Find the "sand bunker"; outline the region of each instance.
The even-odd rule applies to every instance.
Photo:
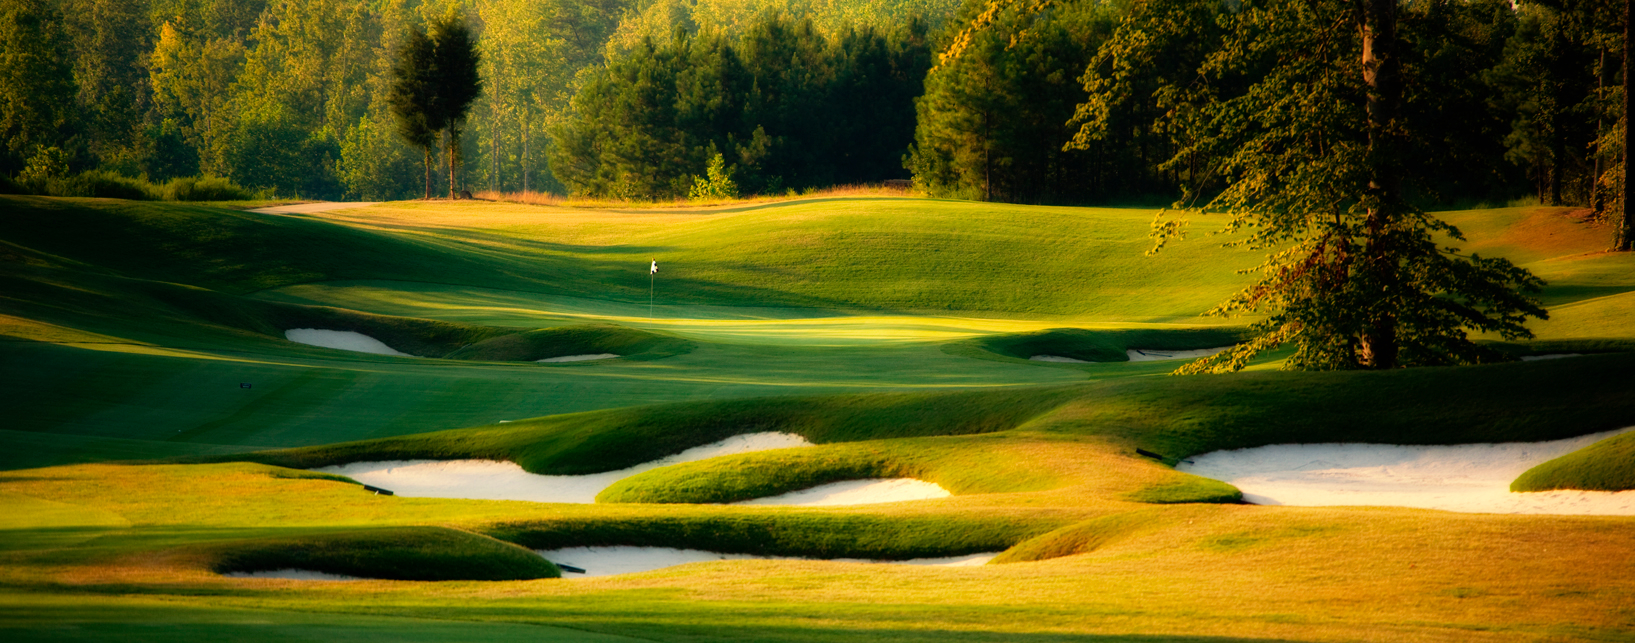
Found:
[[[1035,355],[1029,358],[1032,361],[1050,362],[1059,363],[1092,363],[1090,361],[1066,357],[1051,355]]]
[[[541,359],[536,361],[540,363],[556,363],[586,361],[619,358],[619,355],[608,353],[598,354],[572,355]]]
[[[371,337],[356,332],[315,329],[289,329],[285,334],[287,339],[293,342],[335,349],[368,353],[409,357],[413,356],[398,351]]]
[[[733,504],[756,505],[825,506],[871,504],[950,497],[951,493],[937,484],[908,478],[892,479],[870,479],[841,481],[783,494],[743,501]]]
[[[689,563],[728,560],[823,560],[790,557],[762,556],[743,554],[725,554],[698,550],[650,547],[584,547],[536,551],[543,557],[555,563],[573,566],[585,570],[584,574],[565,572],[563,578],[580,578],[644,572]],[[833,559],[829,562],[897,564],[956,567],[984,565],[998,553],[984,553],[957,557],[916,559],[897,561],[854,559]]]
[[[596,495],[617,481],[658,467],[726,455],[775,449],[812,446],[802,436],[787,433],[763,432],[735,436],[715,443],[692,448],[677,454],[625,469],[595,474],[571,476],[530,474],[514,463],[488,460],[465,460],[443,461],[428,460],[361,462],[315,469],[321,472],[343,475],[363,483],[391,490],[398,496],[504,500],[568,503],[593,503]]]
[[[1635,515],[1635,492],[1561,491],[1511,493],[1508,486],[1517,477],[1534,466],[1635,428],[1629,428],[1550,442],[1415,446],[1367,444],[1286,444],[1204,454],[1178,466],[1178,470],[1227,482],[1243,491],[1245,500],[1253,503],[1310,506],[1356,505],[1412,507],[1476,513]]]
[[[1129,361],[1136,362],[1187,359],[1195,359],[1210,356],[1234,347],[1226,346],[1216,348],[1189,350],[1134,349],[1130,349],[1126,351]]]
[[[231,572],[223,574],[223,576],[237,578],[263,578],[314,581],[346,581],[369,580],[364,578],[291,568],[274,570],[249,572]]]

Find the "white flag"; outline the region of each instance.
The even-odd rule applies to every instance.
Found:
[[[656,259],[652,263],[650,270],[650,274],[656,274],[657,268]]]

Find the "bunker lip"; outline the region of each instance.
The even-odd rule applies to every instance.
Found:
[[[375,354],[408,357],[414,356],[393,349],[382,342],[366,335],[351,331],[341,331],[309,328],[287,329],[284,336],[292,342],[334,349]]]
[[[220,575],[225,577],[293,580],[310,581],[351,581],[374,580],[366,578],[321,572],[310,570],[290,568],[254,571],[248,572],[227,572]]]
[[[847,563],[890,564],[948,567],[969,567],[983,565],[996,556],[997,552],[948,557],[901,560],[881,560],[846,558],[829,559],[741,554],[730,554],[691,549],[655,547],[608,546],[604,547],[577,547],[552,550],[535,550],[538,554],[560,566],[565,565],[585,570],[583,574],[571,572],[564,573],[563,578],[587,578],[645,572],[691,563],[735,560],[813,561]]]
[[[589,354],[562,356],[535,360],[539,363],[562,363],[586,361],[612,359],[621,357],[620,355],[609,353],[602,353],[600,354]]]
[[[830,506],[873,504],[943,498],[951,496],[950,492],[939,485],[910,478],[877,478],[835,482],[773,496],[758,498],[731,503],[738,505]]]
[[[565,476],[530,474],[515,463],[489,460],[421,460],[356,462],[313,470],[347,476],[358,482],[391,490],[401,497],[426,497],[593,504],[596,495],[619,480],[659,467],[727,455],[777,449],[813,446],[810,442],[795,433],[762,432],[734,436],[717,442],[692,448],[670,456],[624,469],[594,474]]]
[[[1126,353],[1130,361],[1135,362],[1192,359],[1207,357],[1232,348],[1232,345],[1214,348],[1187,350],[1136,349],[1128,349]]]
[[[1588,446],[1603,439],[1635,429],[1628,428],[1548,442],[1416,446],[1373,444],[1285,444],[1230,451],[1218,451],[1191,457],[1193,464],[1178,464],[1177,470],[1227,482],[1239,488],[1249,503],[1303,506],[1397,506],[1474,513],[1568,514],[1585,515],[1635,515],[1635,491],[1608,492],[1567,490],[1515,493],[1508,491],[1511,481],[1534,466]]]
[[[1084,360],[1054,355],[1041,354],[1032,356],[1029,359],[1033,361],[1059,363],[1093,363],[1088,360]]]

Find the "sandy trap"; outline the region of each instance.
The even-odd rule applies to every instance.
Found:
[[[555,357],[535,360],[540,363],[559,363],[613,359],[620,357],[618,354],[605,353],[603,354],[593,354],[575,355]]]
[[[1190,350],[1130,349],[1126,351],[1129,361],[1136,362],[1193,359],[1210,356],[1232,348],[1231,346],[1217,348]],[[1032,361],[1059,363],[1095,363],[1091,361],[1053,355],[1035,355],[1029,358]]]
[[[1517,477],[1534,466],[1635,428],[1629,428],[1550,442],[1417,446],[1366,444],[1288,444],[1210,453],[1192,458],[1194,464],[1181,463],[1178,470],[1227,482],[1243,491],[1245,500],[1256,504],[1310,506],[1358,505],[1411,507],[1475,513],[1635,515],[1635,491],[1612,492],[1563,490],[1511,494],[1508,486]]]
[[[941,498],[952,496],[949,491],[936,484],[908,478],[893,479],[871,479],[842,481],[778,495],[732,503],[743,505],[828,506],[870,504]]]
[[[674,455],[624,469],[595,474],[566,476],[531,474],[512,462],[485,460],[463,460],[443,461],[427,460],[360,462],[316,469],[321,472],[343,475],[363,483],[391,490],[398,496],[476,499],[569,503],[593,503],[596,495],[619,480],[663,466],[727,455],[775,449],[813,446],[798,434],[763,432],[735,436],[721,441],[689,449]]]
[[[334,349],[385,355],[409,357],[413,356],[396,350],[373,338],[356,332],[315,329],[290,329],[285,332],[286,339],[293,342]]]
[[[583,574],[564,571],[563,578],[582,578],[644,572],[689,563],[731,560],[826,560],[802,558],[719,553],[698,550],[652,547],[585,547],[536,551],[544,558],[560,565],[567,565],[586,570]],[[956,557],[915,559],[898,561],[855,559],[829,559],[828,562],[895,564],[952,567],[963,567],[984,565],[998,553],[983,553]]]
[[[249,572],[231,572],[223,574],[223,576],[235,578],[256,578],[313,581],[347,581],[370,580],[365,578],[298,569],[284,569]]]

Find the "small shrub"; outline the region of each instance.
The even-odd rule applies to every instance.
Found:
[[[710,160],[706,168],[707,177],[694,177],[694,184],[689,191],[689,198],[693,200],[729,199],[738,197],[738,187],[731,177],[733,171],[725,166],[724,157],[718,152]]]
[[[153,198],[153,185],[145,181],[126,177],[108,171],[92,170],[67,179],[47,181],[48,193],[55,196],[65,196],[148,200]]]
[[[179,177],[171,180],[158,189],[162,198],[169,201],[214,201],[247,200],[255,197],[252,193],[228,179],[214,176],[197,176],[193,177]]]

